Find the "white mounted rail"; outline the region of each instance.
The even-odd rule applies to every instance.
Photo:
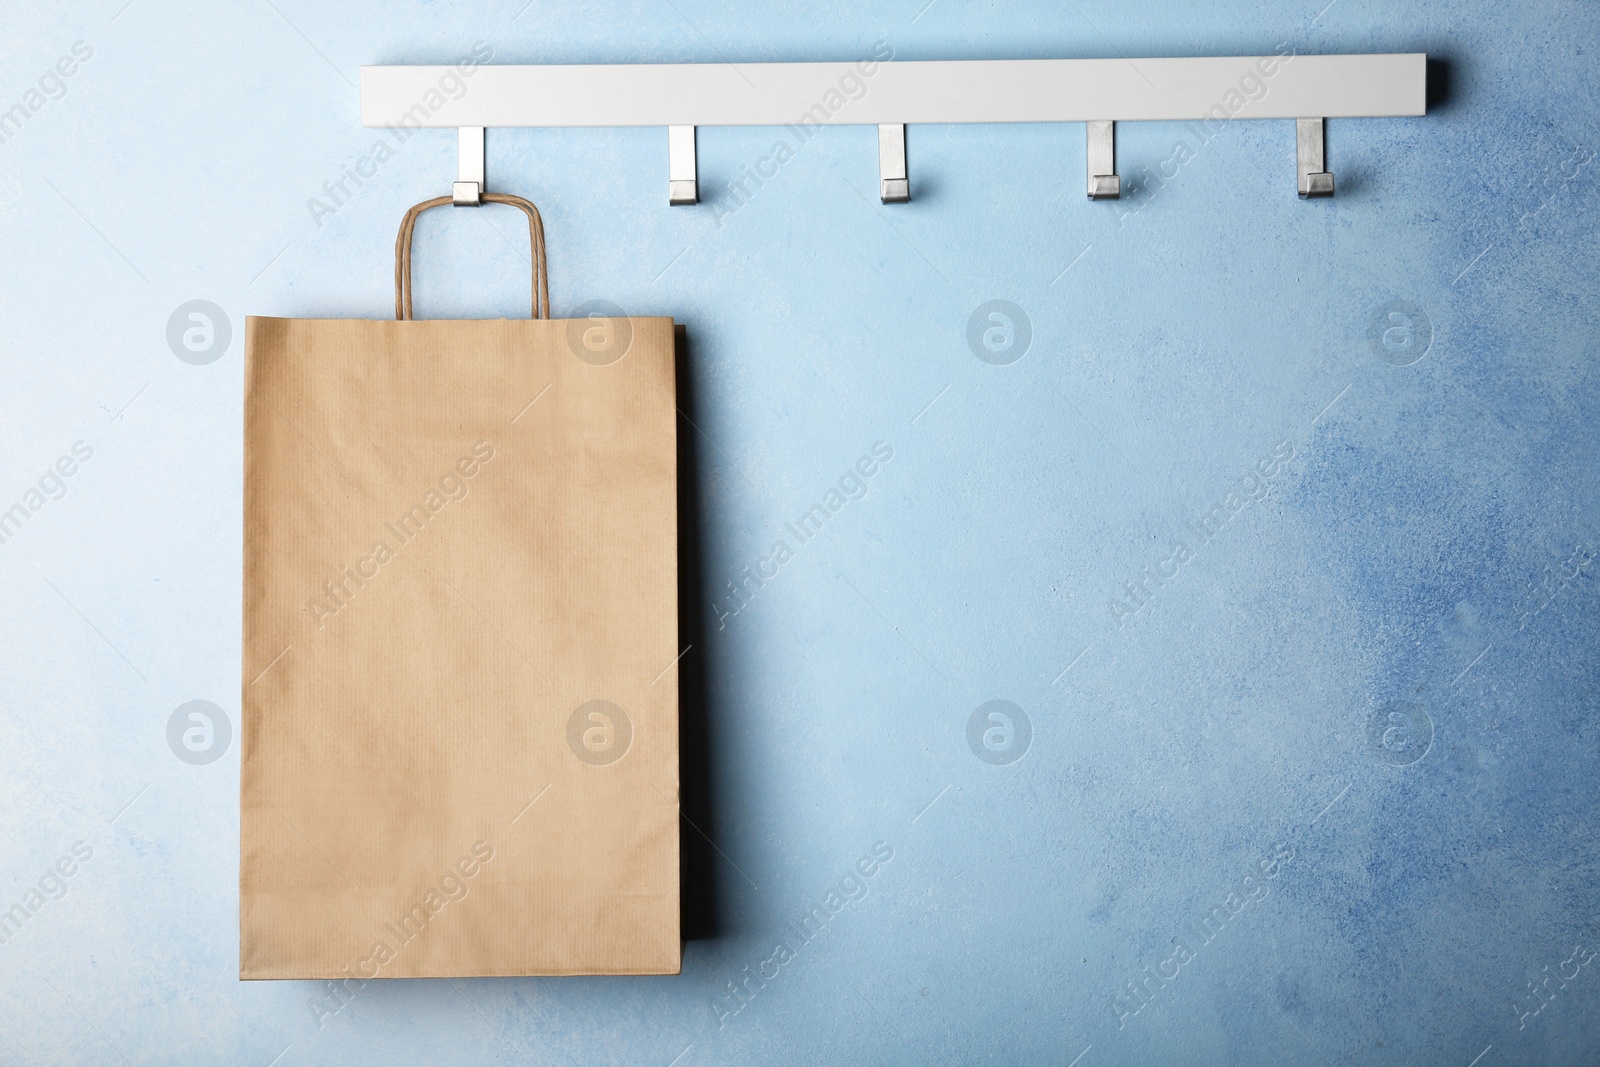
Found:
[[[1321,158],[1321,119],[1419,116],[1425,114],[1426,56],[1421,53],[1355,55],[1046,60],[878,61],[807,63],[587,65],[485,65],[464,73],[451,66],[368,66],[361,69],[361,113],[363,125],[446,128],[651,126],[655,127],[950,124],[1023,122],[1216,121],[1227,119],[1296,119],[1303,196],[1332,195],[1332,175],[1303,169]],[[1106,166],[1108,128],[1092,126],[1091,198],[1116,197]],[[886,201],[910,199],[901,157],[884,160]],[[688,166],[693,166],[692,139],[680,132],[670,202],[689,204],[681,145],[689,145]],[[880,130],[880,145],[896,146],[893,136]]]

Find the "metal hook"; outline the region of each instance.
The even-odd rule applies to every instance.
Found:
[[[878,131],[880,166],[880,198],[883,203],[905,203],[910,201],[905,138],[905,126],[901,124],[879,124]]]
[[[1090,200],[1120,199],[1120,178],[1116,172],[1114,121],[1088,121],[1086,126],[1087,194]]]
[[[1296,122],[1298,181],[1298,194],[1302,199],[1334,196],[1334,176],[1325,169],[1325,141],[1324,118],[1298,118]]]
[[[459,127],[458,132],[458,177],[452,188],[452,201],[455,206],[481,206],[485,183],[485,127]]]
[[[696,139],[696,127],[692,125],[673,125],[668,127],[669,169],[669,205],[692,205],[698,203]]]

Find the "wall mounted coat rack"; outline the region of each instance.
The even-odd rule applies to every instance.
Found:
[[[1028,122],[1085,122],[1088,199],[1118,199],[1122,190],[1115,157],[1115,122],[1182,121],[1208,124],[1228,120],[1295,119],[1299,197],[1331,197],[1335,184],[1324,154],[1324,119],[1420,116],[1425,113],[1426,55],[1402,54],[1121,59],[618,65],[492,65],[475,68],[466,90],[453,99],[440,92],[441,82],[457,68],[442,66],[368,66],[361,69],[362,125],[458,128],[460,165],[452,196],[457,205],[478,205],[485,188],[484,131],[486,127],[666,127],[669,204],[697,204],[696,128],[711,126],[877,125],[882,202],[905,203],[912,197],[905,148],[905,125]]]

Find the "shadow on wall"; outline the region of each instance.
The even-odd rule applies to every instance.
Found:
[[[716,938],[720,929],[716,857],[713,847],[701,831],[716,837],[714,790],[711,772],[711,710],[708,701],[703,623],[701,546],[703,541],[699,501],[698,441],[691,345],[683,325],[676,328],[676,373],[679,416],[677,439],[679,546],[678,553],[679,607],[679,647],[694,646],[679,662],[680,828],[681,852],[681,933],[685,941]]]
[[[1453,62],[1448,56],[1436,56],[1430,53],[1426,61],[1426,76],[1425,107],[1429,113],[1447,109],[1451,105]]]

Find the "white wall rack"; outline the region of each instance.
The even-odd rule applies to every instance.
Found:
[[[577,65],[490,65],[471,68],[468,78],[450,66],[366,66],[361,69],[361,113],[363,125],[459,129],[460,166],[453,199],[460,205],[477,205],[485,188],[484,129],[490,127],[666,127],[669,204],[697,204],[696,128],[703,126],[877,125],[881,199],[886,203],[909,202],[912,191],[905,154],[905,125],[1025,122],[1085,122],[1088,195],[1091,200],[1117,199],[1122,191],[1115,160],[1115,122],[1295,119],[1299,197],[1331,197],[1335,186],[1324,157],[1324,119],[1422,116],[1426,106],[1426,56],[1421,53],[1351,55],[1102,59],[829,62],[813,63]]]

